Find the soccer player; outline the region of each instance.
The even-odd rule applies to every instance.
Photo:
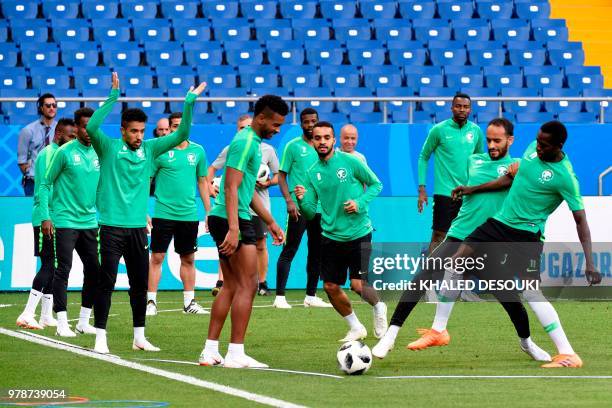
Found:
[[[101,170],[97,202],[100,215],[100,243],[101,271],[95,303],[95,314],[96,340],[94,350],[101,353],[108,353],[106,326],[111,303],[112,294],[116,280],[120,258],[124,256],[130,287],[129,292],[133,318],[134,337],[132,346],[134,350],[160,351],[145,338],[146,293],[148,278],[148,245],[146,233],[148,193],[152,163],[155,158],[188,139],[191,123],[193,106],[197,97],[204,89],[206,84],[201,84],[187,94],[181,124],[174,134],[159,138],[143,141],[145,125],[147,118],[145,113],[139,109],[127,109],[123,111],[121,121],[121,139],[112,139],[99,129],[105,118],[111,111],[119,96],[119,76],[115,71],[112,75],[112,89],[109,97],[101,107],[94,113],[87,126],[87,130],[100,161]]]
[[[155,127],[153,131],[153,135],[155,138],[167,135],[171,132],[170,125],[170,121],[166,118],[160,118],[157,122]]]
[[[236,134],[229,146],[224,174],[222,177],[220,193],[208,219],[209,230],[217,246],[224,279],[224,286],[213,302],[207,338],[204,348],[199,358],[200,365],[210,366],[223,364],[226,368],[255,368],[268,366],[248,356],[244,350],[244,342],[255,294],[257,290],[257,260],[255,231],[249,210],[249,205],[267,225],[276,245],[283,243],[283,233],[261,201],[258,194],[254,194],[256,181],[261,163],[261,153],[260,144],[263,139],[269,139],[279,132],[289,108],[280,97],[272,95],[264,95],[255,102],[253,124]],[[231,308],[231,334],[229,348],[224,360],[219,353],[219,336]]]
[[[468,158],[468,186],[478,185],[498,178],[500,174],[506,174],[513,163],[518,161],[510,156],[509,149],[514,140],[513,124],[505,118],[497,118],[489,122],[486,132],[488,153],[474,154]],[[452,256],[460,244],[474,229],[496,213],[506,199],[507,191],[501,191],[466,197],[457,216],[453,221],[444,241],[431,252],[430,257],[443,259]],[[384,336],[372,350],[374,356],[384,358],[393,347],[399,330],[425,291],[417,289],[404,292],[391,319],[390,326]],[[436,319],[431,330],[422,330],[422,337],[406,346],[412,350],[419,350],[432,346],[443,346],[449,343],[450,337],[446,329],[446,322]],[[550,361],[550,356],[535,344],[528,333],[520,331],[520,348],[537,361]],[[521,304],[508,304],[502,303],[514,323],[524,317],[523,312],[519,310]],[[429,270],[424,270],[412,280],[417,284],[422,281],[440,279],[439,274]],[[452,303],[440,299],[436,306],[440,310],[452,307]],[[521,323],[516,323],[517,331],[522,328]]]
[[[368,203],[382,191],[382,184],[373,172],[360,160],[355,156],[334,150],[335,140],[333,126],[328,122],[318,122],[313,129],[313,144],[319,158],[307,171],[302,184],[295,185],[295,194],[301,209],[307,219],[314,219],[319,201],[322,209],[321,224],[322,229],[321,252],[321,277],[324,283],[324,288],[334,308],[347,322],[350,328],[342,343],[367,337],[367,330],[354,313],[350,300],[341,287],[346,281],[348,269],[352,288],[363,297],[373,307],[374,319],[374,333],[377,338],[382,336],[387,326],[386,305],[379,300],[377,292],[367,283],[367,272],[371,250],[371,240],[373,228],[368,213]],[[362,284],[356,286],[357,280]]]
[[[49,219],[52,208],[42,208],[40,198],[40,189],[44,179],[45,173],[55,153],[59,147],[73,139],[74,135],[74,123],[71,119],[63,118],[55,125],[53,141],[47,147],[43,148],[37,156],[34,165],[34,181],[32,221],[34,236],[34,255],[40,258],[41,265],[33,281],[31,290],[25,308],[16,321],[17,326],[29,329],[42,329],[47,326],[56,327],[57,323],[52,314],[53,302],[53,289],[52,285],[54,270],[54,241],[51,233],[43,234],[41,227],[42,220]],[[41,319],[38,323],[34,317],[37,306],[42,299]]]
[[[279,186],[286,203],[288,216],[287,223],[287,239],[277,262],[277,269],[276,296],[273,306],[282,309],[290,309],[291,305],[286,301],[285,290],[292,261],[299,247],[304,231],[308,233],[308,250],[306,270],[307,274],[306,295],[303,303],[305,307],[333,307],[315,295],[320,275],[321,263],[320,247],[321,243],[321,215],[319,211],[309,220],[302,216],[299,210],[294,195],[294,189],[296,185],[303,184],[308,168],[317,161],[318,157],[312,146],[312,133],[314,126],[318,121],[318,113],[313,108],[306,108],[300,114],[300,122],[303,134],[287,143],[282,154],[280,169]]]
[[[54,308],[57,318],[57,335],[61,337],[76,337],[69,325],[67,317],[67,293],[68,279],[72,266],[73,253],[75,248],[82,262],[84,278],[82,292],[82,304],[76,329],[81,334],[96,334],[95,329],[89,323],[99,276],[98,243],[98,226],[96,208],[96,194],[100,173],[100,163],[86,130],[87,123],[93,114],[92,108],[83,108],[74,112],[77,132],[77,138],[61,146],[56,152],[47,170],[40,192],[41,205],[46,207],[50,201],[53,213],[42,221],[42,230],[44,234],[54,234],[56,269],[53,280]]]
[[[567,139],[567,130],[561,122],[551,121],[542,125],[537,135],[535,151],[528,149],[513,180],[511,175],[507,175],[498,180],[487,184],[512,185],[501,209],[494,217],[489,219],[468,236],[453,257],[468,256],[473,253],[481,251],[482,242],[512,242],[505,265],[507,279],[513,279],[516,273],[520,279],[540,279],[539,274],[538,262],[543,247],[541,238],[547,218],[565,200],[573,214],[579,239],[582,245],[586,260],[585,276],[590,284],[600,284],[602,275],[595,269],[592,254],[590,231],[587,220],[577,178],[573,171],[571,163],[562,149]],[[557,347],[558,353],[551,362],[541,366],[545,368],[582,367],[583,363],[571,346],[560,323],[558,315],[550,303],[544,301],[540,294],[525,294],[545,329]],[[467,188],[467,194],[482,191],[482,186]],[[460,278],[454,271],[448,270],[447,275],[451,280]],[[460,188],[459,192],[466,195],[466,188]],[[442,317],[448,319],[451,308]]]
[[[206,176],[207,162],[205,151],[201,145],[186,140],[154,160],[152,172],[156,179],[155,204],[151,235],[151,257],[149,263],[149,274],[147,298],[147,315],[157,315],[156,297],[163,262],[171,240],[174,239],[175,251],[181,256],[180,275],[183,286],[184,314],[209,314],[195,300],[195,256],[199,224],[195,196],[196,185],[206,213],[210,213],[210,200]],[[175,112],[169,115],[170,132],[176,132],[182,120],[182,112]]]
[[[346,124],[341,128],[340,135],[340,151],[354,155],[362,161],[367,164],[367,160],[363,154],[355,150],[358,142],[358,130],[354,125],[350,124]]]

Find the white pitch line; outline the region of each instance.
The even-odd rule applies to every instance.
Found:
[[[18,332],[26,335],[29,336],[55,343],[66,346],[93,352],[91,349],[73,344],[49,337],[34,333],[29,331],[19,330],[18,331]],[[110,354],[106,354],[109,356],[118,358],[118,356]]]
[[[612,376],[592,376],[562,375],[553,376],[551,375],[425,375],[421,376],[390,376],[374,377],[377,379],[612,379]]]
[[[0,304],[0,308],[5,308],[15,306],[12,304]]]
[[[289,370],[285,369],[263,368],[251,368],[251,370],[265,371],[298,374],[313,376],[325,377],[332,378],[343,379],[342,376],[321,373],[302,371]],[[200,365],[197,363],[189,361],[175,360],[160,359],[148,358],[144,359],[140,358],[135,359],[137,360],[146,361],[152,361],[172,363],[182,364],[189,365]]]
[[[69,319],[66,321],[70,322],[77,321],[80,319],[78,318],[74,318],[73,319]],[[118,314],[109,314],[108,317],[114,317],[120,315]]]
[[[103,361],[161,377],[177,381],[244,399],[265,405],[283,408],[304,408],[306,407],[282,400],[254,393],[189,376],[148,366],[134,362],[125,360],[119,357],[113,357],[69,345],[60,344],[49,340],[10,330],[0,327],[0,334],[2,334],[45,346],[71,352],[83,356]]]

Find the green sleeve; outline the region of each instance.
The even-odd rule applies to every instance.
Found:
[[[308,174],[304,182],[304,187],[306,191],[302,200],[297,200],[299,206],[303,214],[307,220],[313,219],[317,212],[318,195],[317,194],[312,183]]]
[[[428,162],[432,154],[436,148],[439,142],[438,128],[434,126],[430,131],[424,144],[419,155],[418,162],[418,185],[425,185],[426,183]]]
[[[39,193],[41,216],[41,220],[50,220],[50,215],[48,210],[51,191],[51,188],[59,175],[65,166],[65,154],[61,151],[58,150],[53,156],[52,160],[43,177]]]
[[[580,189],[578,180],[571,167],[568,172],[568,176],[561,187],[560,193],[563,199],[567,202],[568,206],[571,211],[576,211],[583,210],[584,206],[582,197],[580,193]]]
[[[283,151],[283,152],[280,165],[279,170],[284,172],[285,173],[289,174],[291,170],[291,167],[293,162],[292,153],[293,149],[290,148],[293,144],[290,140],[286,145]]]
[[[197,164],[196,172],[196,176],[199,177],[206,177],[207,175],[207,171],[208,167],[207,158],[204,149],[201,149],[201,155],[199,160]]]
[[[358,206],[358,210],[359,212],[369,204],[375,197],[379,195],[382,190],[382,183],[369,167],[358,159],[352,160],[353,173],[356,179],[361,183],[366,186],[364,193],[359,198],[355,199]]]
[[[474,153],[483,153],[485,152],[484,147],[484,137],[481,128],[478,126],[476,126],[477,132],[476,144],[475,148]]]
[[[88,123],[86,129],[91,140],[91,142],[95,150],[99,157],[103,157],[106,150],[108,150],[112,140],[105,134],[101,131],[100,127],[106,117],[112,110],[114,105],[118,98],[120,93],[119,89],[112,89],[108,98],[93,114]]]
[[[160,168],[159,163],[157,158],[151,162],[151,178],[153,178],[156,176],[159,169]]]
[[[226,167],[230,167],[240,171],[244,174],[251,155],[258,147],[251,136],[246,138],[233,141],[232,142],[229,147],[226,158]]]
[[[191,92],[189,92],[186,97],[184,103],[183,114],[180,125],[176,131],[166,136],[148,140],[145,143],[149,146],[154,158],[166,152],[185,141],[189,138],[190,129],[191,129],[193,109],[197,95]]]

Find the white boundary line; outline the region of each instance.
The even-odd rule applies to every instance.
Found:
[[[0,327],[0,333],[5,335],[56,349],[72,352],[72,353],[140,371],[177,381],[244,399],[265,405],[284,408],[306,408],[303,406],[278,399],[261,395],[235,388],[203,380],[193,377],[164,370],[125,360],[119,357],[105,355],[75,347],[70,345],[65,345],[45,339],[6,329]]]
[[[66,321],[70,322],[77,321],[80,319],[78,318],[74,318],[73,319],[69,319]],[[114,317],[120,315],[118,314],[109,314],[108,317]]]
[[[559,375],[555,376],[551,375],[424,375],[422,376],[388,376],[374,377],[377,379],[612,379],[612,375],[608,376],[604,375],[600,376],[595,376]]]

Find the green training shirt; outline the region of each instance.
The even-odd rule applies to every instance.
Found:
[[[100,165],[98,157],[92,146],[85,146],[77,140],[72,140],[62,146],[57,150],[45,175],[45,180],[41,188],[41,204],[46,205],[50,196],[53,210],[52,220],[55,228],[89,229],[97,228],[96,203],[96,194],[100,173]]]
[[[90,137],[94,148],[99,157],[101,170],[97,199],[97,205],[100,215],[99,223],[103,225],[128,228],[145,228],[147,223],[146,219],[152,166],[152,160],[188,139],[191,125],[193,106],[198,95],[189,92],[186,96],[181,123],[179,127],[175,132],[163,137],[143,141],[142,146],[133,151],[122,139],[112,139],[99,129],[106,116],[112,111],[114,104],[119,96],[119,89],[114,89],[101,107],[95,111],[87,126],[87,131]]]
[[[318,155],[315,149],[304,140],[303,136],[295,138],[287,143],[283,151],[279,170],[289,175],[288,184],[290,194],[295,203],[298,204],[294,193],[294,189],[296,185],[304,185],[306,172],[318,159]]]
[[[260,147],[261,139],[249,125],[236,134],[229,146],[224,172],[221,181],[219,193],[210,214],[227,219],[224,185],[228,166],[243,173],[243,177],[238,189],[238,217],[247,220],[251,220],[251,215],[249,211],[251,201],[255,190],[255,186],[262,156]]]
[[[508,193],[508,190],[490,192],[468,195],[464,197],[461,208],[457,216],[453,221],[449,230],[447,236],[463,240],[490,217],[494,216],[501,207]],[[503,175],[507,174],[509,165],[519,160],[511,158],[509,154],[498,160],[492,160],[488,153],[472,154],[468,160],[468,186],[475,186],[492,181]]]
[[[202,146],[190,141],[188,146],[184,149],[174,148],[156,158],[153,163],[153,174],[155,178],[155,204],[154,217],[171,220],[182,221],[198,221],[196,201],[196,185],[199,177],[206,177],[208,164],[205,152]]]
[[[51,219],[51,209],[48,204],[46,207],[42,207],[40,201],[40,189],[44,180],[46,170],[50,164],[53,156],[59,147],[56,143],[52,143],[40,151],[34,163],[35,169],[35,182],[33,198],[32,225],[35,227],[41,226],[42,221]]]
[[[373,230],[372,224],[368,214],[368,203],[382,191],[382,183],[367,165],[353,155],[335,150],[329,161],[318,160],[308,169],[306,181],[304,185],[306,192],[303,199],[299,201],[300,208],[307,219],[312,219],[317,211],[317,202],[320,201],[321,207],[321,220],[322,234],[330,239],[343,242],[350,241],[363,237]],[[358,213],[347,214],[344,210],[344,203],[349,200],[354,200],[358,206]]]
[[[544,233],[543,228],[549,215],[565,200],[572,212],[584,209],[583,201],[580,192],[578,180],[571,164],[566,154],[560,162],[544,162],[537,156],[537,152],[533,151],[521,160],[519,169],[502,208],[494,218],[511,227],[536,233],[539,231]]]
[[[467,121],[465,125],[461,127],[451,118],[434,126],[430,131],[420,153],[418,161],[418,182],[420,186],[426,184],[428,162],[432,153],[434,154],[434,194],[450,197],[453,189],[460,185],[465,185],[468,179],[467,164],[469,156],[475,153],[484,153],[483,143],[484,138],[480,127],[471,121]]]

